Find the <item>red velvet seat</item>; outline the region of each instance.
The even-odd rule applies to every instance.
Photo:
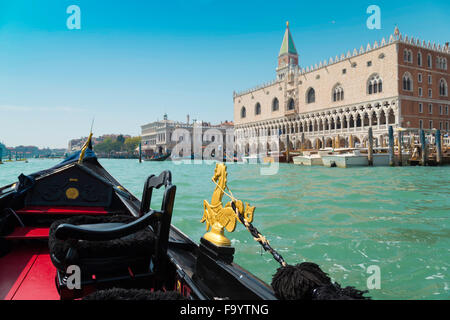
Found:
[[[49,228],[31,227],[16,227],[13,232],[5,236],[4,235],[4,239],[9,240],[30,239],[48,239],[49,233]]]
[[[70,215],[68,216],[77,215],[107,215],[108,211],[102,207],[80,207],[58,206],[53,207],[47,206],[28,206],[30,207],[25,207],[16,211],[17,214],[32,214],[55,215]]]

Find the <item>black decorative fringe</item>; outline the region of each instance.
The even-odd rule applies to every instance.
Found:
[[[84,297],[83,300],[148,300],[186,300],[186,298],[179,293],[175,291],[157,291],[151,292],[150,290],[140,289],[131,289],[114,288],[110,289],[97,291]]]
[[[272,286],[278,299],[285,300],[356,300],[361,299],[366,300],[371,298],[362,296],[369,291],[361,291],[352,287],[341,288],[339,284],[330,282],[332,281],[325,272],[323,272],[317,264],[309,262],[305,262],[294,266],[290,265],[278,268],[272,280]]]

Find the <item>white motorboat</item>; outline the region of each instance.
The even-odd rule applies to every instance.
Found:
[[[322,156],[323,165],[327,167],[338,167],[343,168],[361,166],[368,166],[368,159],[367,154],[361,154],[360,149],[348,148],[342,148],[340,149],[335,149],[333,154],[327,155]]]
[[[322,149],[318,151],[304,151],[301,155],[293,157],[293,163],[298,165],[315,166],[323,165],[322,158],[323,155],[331,155],[333,152],[331,148],[326,148],[328,149]]]
[[[253,154],[255,155],[251,155],[242,157],[242,162],[247,163],[263,163],[263,158],[265,157],[261,154]]]

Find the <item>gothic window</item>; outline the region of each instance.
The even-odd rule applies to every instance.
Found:
[[[446,80],[442,78],[439,83],[439,95],[442,96],[447,96],[448,94],[448,86]]]
[[[279,109],[279,100],[276,98],[274,98],[272,102],[272,111],[278,111]]]
[[[431,54],[428,54],[427,57],[427,64],[428,68],[432,68],[432,58]]]
[[[255,115],[260,115],[261,113],[261,106],[259,102],[255,105]]]
[[[367,83],[367,90],[368,94],[376,94],[374,93],[382,92],[382,80],[378,74],[373,74],[369,79]]]
[[[412,91],[412,80],[411,76],[407,71],[403,76],[403,90],[408,91]]]
[[[344,91],[341,85],[339,84],[338,84],[334,87],[333,92],[333,100],[334,102],[343,100],[344,98]]]
[[[418,66],[422,66],[422,56],[421,52],[418,52],[417,57]]]
[[[412,59],[412,51],[407,49],[404,49],[404,61],[407,62],[411,63],[413,62]]]
[[[294,110],[295,106],[295,102],[293,98],[290,98],[288,102],[288,104],[287,109],[290,110]]]
[[[247,108],[243,107],[241,109],[241,118],[245,118],[246,116],[246,109]]]
[[[312,88],[310,88],[307,92],[307,103],[314,103],[315,101],[315,90]]]

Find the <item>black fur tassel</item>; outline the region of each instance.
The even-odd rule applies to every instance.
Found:
[[[371,298],[362,296],[369,291],[361,291],[352,287],[341,288],[339,284],[330,282],[332,281],[325,272],[324,273],[316,263],[305,262],[294,266],[290,265],[278,268],[272,280],[271,284],[277,297],[282,300],[354,300],[361,299],[366,300]]]
[[[94,292],[89,295],[84,297],[83,300],[184,300],[187,299],[179,293],[175,291],[157,291],[151,292],[150,290],[138,289],[133,289],[111,288],[113,289],[102,290]]]

